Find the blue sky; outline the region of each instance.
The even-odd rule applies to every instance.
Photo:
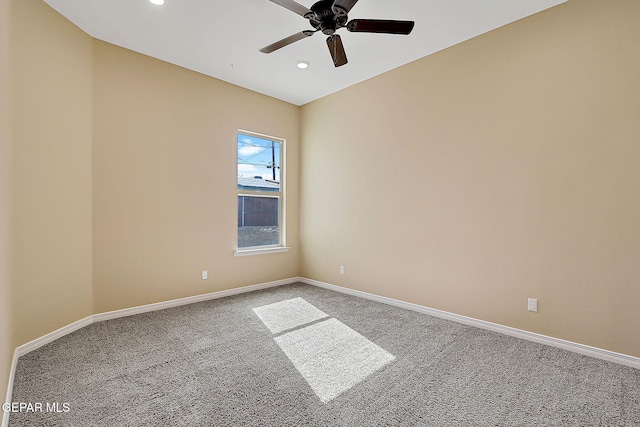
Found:
[[[275,155],[276,170],[275,177],[275,181],[280,181],[280,170],[281,144],[270,140],[242,134],[237,134],[237,149],[238,177],[251,177],[260,176],[264,179],[273,179],[273,170],[267,167],[272,164],[272,150]]]

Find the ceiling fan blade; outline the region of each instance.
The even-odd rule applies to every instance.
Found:
[[[271,53],[281,48],[291,44],[297,41],[301,40],[314,34],[315,32],[310,30],[306,30],[299,33],[290,36],[271,44],[261,49],[260,48],[260,52],[265,53]]]
[[[343,10],[347,13],[351,10],[358,0],[335,0],[333,4],[333,6],[334,12],[338,13],[335,8],[339,8]]]
[[[309,14],[314,13],[310,9],[292,0],[270,0],[270,1],[283,7],[287,9],[304,17]]]
[[[414,26],[415,22],[411,21],[383,20],[369,19],[354,19],[347,23],[347,30],[351,32],[358,32],[381,33],[406,35],[410,34]]]
[[[335,67],[338,67],[344,65],[348,62],[344,48],[340,36],[335,33],[327,38],[327,44],[329,48]]]

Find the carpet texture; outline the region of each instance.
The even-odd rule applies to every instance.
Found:
[[[69,412],[33,412],[11,413],[9,426],[468,426],[640,426],[640,370],[619,365],[386,305],[302,284],[295,284],[92,324],[19,358],[14,383],[13,402],[68,403]],[[328,349],[336,347],[332,337],[357,336],[355,357],[335,356],[338,366],[370,354],[375,365],[377,349],[393,357],[352,384],[332,399],[323,402],[287,354],[287,345],[281,345],[289,334],[310,334],[324,324],[326,340],[313,338],[317,353],[342,354]],[[300,298],[327,316],[274,335],[253,309]],[[292,354],[316,360],[299,347]],[[302,318],[316,312],[305,307],[298,315]],[[343,342],[338,348],[350,346]]]

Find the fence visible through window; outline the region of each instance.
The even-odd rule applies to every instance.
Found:
[[[270,245],[277,245],[279,242],[279,199],[272,197],[248,196],[242,195],[238,197],[238,247],[248,247]]]

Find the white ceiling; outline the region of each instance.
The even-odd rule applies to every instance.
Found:
[[[323,34],[319,33],[269,54],[260,53],[259,49],[278,40],[312,27],[304,18],[267,0],[167,0],[163,6],[152,5],[148,0],[43,0],[92,37],[148,55],[297,105],[304,104],[504,25],[567,1],[563,0],[360,0],[349,13],[349,19],[358,18],[413,20],[417,23],[409,36],[378,34],[350,33],[344,29],[340,30],[349,63],[339,68],[334,68]],[[310,69],[300,70],[294,65],[300,59],[311,63]],[[310,8],[315,0],[298,0],[300,4]]]

